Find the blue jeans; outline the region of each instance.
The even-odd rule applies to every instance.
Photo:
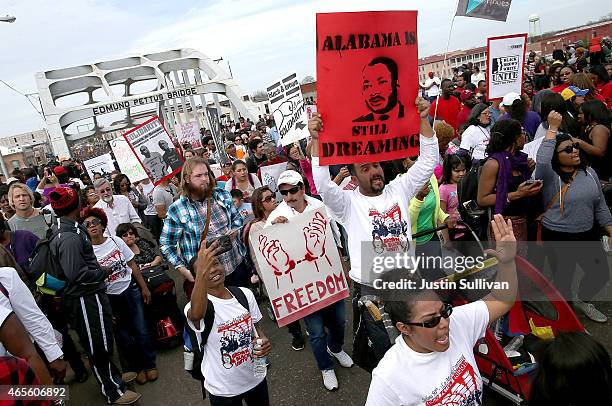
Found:
[[[346,322],[346,313],[344,300],[339,301],[303,318],[307,330],[309,334],[309,341],[319,369],[323,371],[333,369],[334,365],[334,361],[327,351],[328,346],[332,352],[337,353],[341,351],[344,341],[344,333]],[[324,328],[327,327],[327,334]]]
[[[156,357],[146,323],[144,315],[143,303],[140,290],[134,281],[123,293],[116,295],[108,295],[112,310],[115,323],[114,333],[119,352],[124,363],[124,371],[129,371],[138,372],[143,370],[146,371],[156,368]]]

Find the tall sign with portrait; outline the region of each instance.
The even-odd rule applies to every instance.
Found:
[[[419,89],[418,72],[417,11],[382,11],[378,12],[333,13],[317,14],[317,79],[318,99],[317,108],[324,118],[324,128],[320,135],[319,150],[321,164],[325,165],[392,160],[418,154],[419,142],[419,118],[415,105],[415,100]]]

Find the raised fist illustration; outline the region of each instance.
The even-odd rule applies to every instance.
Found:
[[[321,212],[316,212],[313,219],[303,230],[306,248],[305,261],[314,262],[318,272],[319,270],[316,260],[325,257],[331,267],[331,261],[327,258],[325,250],[326,236],[326,229],[328,222],[327,220]]]
[[[278,286],[278,278],[283,275],[289,274],[292,284],[293,282],[291,271],[295,268],[296,264],[295,261],[291,259],[278,240],[270,240],[264,235],[259,235],[259,249],[266,261],[272,269],[277,279],[277,288]]]

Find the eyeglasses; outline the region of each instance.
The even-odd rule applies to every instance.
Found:
[[[268,203],[274,199],[274,196],[273,195],[269,195],[261,200],[263,201],[261,202]]]
[[[559,153],[564,152],[568,154],[572,153],[573,149],[580,150],[580,144],[578,143],[574,143],[571,145],[569,145],[562,149],[557,151]]]
[[[136,234],[132,231],[129,231],[125,232],[122,236],[122,237],[133,236]]]
[[[435,316],[428,321],[415,323],[416,322],[404,322],[403,324],[422,327],[427,328],[433,328],[437,326],[440,322],[442,318],[448,319],[452,313],[453,308],[451,304],[445,303],[443,308],[441,311],[439,316]]]
[[[90,221],[84,221],[83,224],[84,227],[88,228],[102,224],[101,220],[96,218]]]
[[[280,190],[281,195],[286,196],[289,194],[293,195],[298,193],[298,192],[301,188],[300,186],[296,186],[292,188],[285,190]]]

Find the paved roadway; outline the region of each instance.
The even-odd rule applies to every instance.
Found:
[[[272,365],[268,372],[268,383],[272,405],[318,405],[333,406],[364,405],[371,375],[357,367],[347,369],[337,366],[336,371],[340,387],[338,391],[328,392],[323,386],[320,372],[318,371],[308,342],[305,349],[299,352],[293,351],[290,346],[290,334],[284,329],[279,329],[264,313],[263,325],[266,333],[274,345],[272,353],[269,358]],[[160,374],[158,381],[141,386],[135,383],[130,384],[132,389],[138,391],[143,395],[137,405],[147,406],[166,405],[208,405],[209,401],[202,401],[199,384],[183,371],[182,346],[172,349],[159,351],[157,355],[157,363]],[[94,378],[90,377],[84,384],[70,384],[70,398],[69,405],[78,406],[101,405],[105,404]],[[608,351],[612,355],[612,330],[609,323],[599,324],[586,321],[581,318],[589,332],[605,345]],[[504,406],[512,404],[498,395],[485,390],[484,406]],[[352,350],[351,333],[352,319],[347,300],[347,332],[345,349]],[[612,320],[612,302],[600,307]],[[184,304],[186,300],[182,290],[179,294],[179,303]],[[608,291],[607,298],[612,296]]]

